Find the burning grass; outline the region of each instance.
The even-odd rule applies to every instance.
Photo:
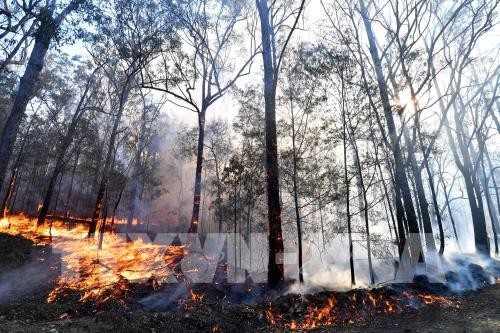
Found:
[[[183,246],[159,246],[138,239],[133,242],[128,242],[122,236],[115,234],[106,234],[103,242],[102,249],[98,249],[98,239],[86,239],[87,227],[83,225],[77,225],[70,227],[68,223],[61,221],[56,221],[37,227],[36,221],[22,215],[0,220],[0,231],[13,235],[21,235],[40,245],[52,244],[53,252],[62,254],[62,273],[56,282],[56,286],[48,296],[47,302],[63,301],[67,297],[78,295],[78,302],[90,302],[96,304],[101,304],[112,301],[123,303],[128,298],[129,282],[150,284],[153,289],[158,289],[161,284],[172,278],[172,274],[170,269],[176,260],[183,252]]]
[[[416,311],[425,308],[458,308],[462,299],[444,292],[432,293],[421,284],[395,285],[370,290],[360,289],[344,292],[327,291],[314,294],[302,295],[291,294],[280,296],[262,285],[230,285],[218,284],[190,285],[186,283],[177,283],[175,266],[187,250],[182,246],[158,245],[138,239],[128,243],[122,236],[112,233],[106,234],[101,251],[98,245],[98,239],[86,239],[87,226],[83,224],[70,225],[62,221],[56,220],[37,228],[35,220],[20,215],[0,220],[0,231],[16,237],[21,235],[35,244],[51,248],[53,252],[62,253],[62,273],[56,280],[45,301],[51,304],[79,304],[80,308],[89,309],[78,313],[101,313],[112,307],[126,309],[133,303],[141,308],[146,304],[143,300],[153,298],[152,303],[160,307],[145,305],[158,311],[172,310],[195,314],[204,308],[219,309],[223,313],[229,306],[239,306],[246,316],[254,318],[258,323],[262,319],[269,327],[291,330],[311,330],[323,327],[336,327],[362,323],[378,315],[394,315]],[[221,330],[217,323],[210,328],[214,332]],[[65,319],[70,315],[65,312],[57,317]]]
[[[360,289],[344,292],[323,292],[311,295],[290,295],[284,296],[271,303],[265,312],[268,320],[273,325],[293,330],[310,330],[322,327],[344,326],[363,322],[377,315],[391,315],[414,311],[426,307],[435,307],[439,308],[456,307],[460,306],[460,299],[456,297],[448,297],[419,292],[413,289],[402,291],[389,287],[384,287],[370,290]]]

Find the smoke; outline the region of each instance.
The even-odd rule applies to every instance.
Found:
[[[0,304],[3,304],[15,299],[22,297],[31,296],[40,292],[44,292],[51,289],[54,280],[58,274],[58,270],[50,262],[51,260],[32,259],[19,268],[5,272],[0,274]]]
[[[480,256],[474,253],[464,254],[457,251],[449,251],[442,257],[435,253],[425,253],[426,263],[417,264],[414,271],[407,275],[407,279],[396,279],[401,267],[396,264],[399,259],[397,253],[390,254],[378,252],[373,254],[373,267],[375,278],[375,285],[370,285],[369,272],[366,249],[361,242],[354,243],[354,268],[356,284],[351,286],[351,278],[348,243],[344,234],[335,234],[327,244],[315,243],[313,239],[320,239],[321,235],[319,234],[304,241],[303,268],[305,284],[294,283],[287,292],[298,293],[313,293],[319,290],[334,290],[343,291],[355,288],[367,288],[400,283],[413,283],[415,276],[425,278],[422,279],[429,287],[433,285],[443,287],[453,293],[458,294],[476,290],[495,283],[500,277],[500,264],[497,260]],[[294,244],[289,246],[285,262],[287,277],[293,280],[298,280],[298,274],[297,255]]]

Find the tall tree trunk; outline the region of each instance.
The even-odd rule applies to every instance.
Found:
[[[495,192],[497,212],[500,212],[500,188],[497,184],[496,177],[495,175],[496,169],[493,164],[491,160],[487,146],[485,146],[484,149],[485,158],[487,159],[489,168],[490,176],[493,186],[493,188]],[[497,224],[497,232],[500,232],[500,225]]]
[[[436,248],[433,235],[432,224],[428,204],[426,197],[420,168],[416,159],[415,145],[403,118],[403,112],[399,112],[400,118],[404,128],[402,129],[407,153],[407,157],[413,177],[413,183],[415,190],[415,196],[417,204],[417,211],[419,220],[422,224],[421,229],[423,229],[425,234],[425,242],[428,250],[435,252]],[[417,97],[414,92],[411,80],[409,77],[404,64],[404,59],[400,58],[402,70],[410,87],[414,107],[417,112],[415,112],[415,127],[419,126],[418,111],[418,104],[415,102]],[[399,92],[392,68],[389,68],[389,78],[394,90],[396,100],[399,100]],[[404,106],[399,106],[397,107],[401,108]]]
[[[351,223],[350,202],[350,183],[348,174],[347,147],[347,142],[348,138],[347,127],[346,112],[344,102],[344,98],[342,98],[342,110],[343,132],[343,146],[344,168],[344,181],[346,188],[346,214],[348,231],[349,259],[350,267],[351,283],[351,287],[355,285],[356,283],[354,265],[353,242],[352,237],[352,227]],[[344,82],[342,79],[342,94],[344,94]]]
[[[121,92],[120,97],[118,111],[115,117],[108,146],[104,167],[95,205],[90,225],[89,227],[88,238],[94,238],[96,232],[97,224],[102,214],[104,199],[109,180],[109,175],[114,158],[115,143],[118,133],[118,129],[131,89],[131,85],[136,72],[133,68],[132,73],[128,75]]]
[[[489,256],[489,246],[486,229],[486,224],[484,214],[480,209],[476,200],[476,195],[472,178],[473,176],[470,170],[470,160],[468,160],[468,152],[463,155],[464,164],[460,159],[448,121],[446,119],[445,124],[449,144],[454,156],[455,162],[463,177],[465,185],[473,223],[474,235],[474,239],[476,251]]]
[[[442,114],[444,125],[448,140],[449,145],[453,154],[454,160],[457,167],[463,176],[468,198],[473,223],[474,235],[474,239],[476,251],[487,256],[490,255],[484,212],[480,209],[476,199],[480,198],[481,205],[481,193],[476,197],[474,186],[473,174],[468,145],[464,141],[461,135],[464,135],[463,128],[459,115],[461,113],[454,101],[452,105],[454,110],[454,118],[456,127],[458,146],[460,149],[462,160],[460,157],[447,116],[447,112],[442,99],[439,99],[438,105]],[[436,77],[436,73],[432,61],[430,67],[433,78],[434,87],[438,96],[442,96]],[[455,85],[455,89],[459,89],[459,85]]]
[[[359,199],[360,215],[361,221],[364,221],[367,240],[367,251],[368,265],[370,280],[370,284],[373,285],[375,284],[375,277],[373,269],[372,260],[371,237],[369,222],[368,203],[366,189],[362,172],[362,168],[357,143],[354,134],[354,130],[350,123],[350,137],[353,149],[353,157],[355,166],[357,171]]]
[[[411,102],[414,108],[415,113],[414,118],[414,140],[418,133],[420,148],[423,154],[423,164],[426,170],[429,180],[434,209],[439,231],[440,241],[439,255],[443,255],[445,243],[443,227],[431,172],[421,131],[420,116],[421,112],[418,101],[418,97],[414,88],[412,79],[407,68],[405,59],[400,51],[399,57],[401,68],[406,81],[409,87],[411,96]],[[414,142],[411,138],[405,126],[404,131],[405,140],[409,148],[408,152],[412,171],[414,175],[418,199],[423,220],[426,244],[431,251],[435,251],[435,244],[429,210],[425,194],[421,172],[421,168],[417,163],[415,156],[414,146]],[[399,99],[399,95],[394,77],[390,68],[390,78],[396,92],[396,98]],[[399,49],[402,50],[405,48],[401,44],[399,39],[397,39]]]
[[[76,153],[75,160],[72,170],[70,183],[67,195],[65,200],[64,207],[64,212],[65,210],[64,217],[66,221],[69,218],[70,214],[70,209],[69,209],[71,198],[72,200],[72,195],[74,186],[74,182],[76,171],[78,164],[81,152],[79,148]]]
[[[293,107],[293,100],[291,100],[291,111],[292,133],[292,140],[293,162],[293,193],[294,205],[297,233],[298,260],[299,283],[304,283],[303,272],[303,259],[302,236],[302,227],[301,222],[299,202],[298,185],[298,158],[296,142],[296,138],[295,119]]]
[[[498,214],[492,200],[489,188],[489,181],[485,173],[484,163],[484,159],[481,157],[481,168],[478,170],[481,175],[481,181],[483,186],[485,199],[486,199],[487,207],[491,222],[494,243],[495,249],[495,254],[499,254],[498,234],[499,230],[496,229],[499,223],[498,218]]]
[[[202,182],[203,160],[204,149],[205,127],[205,123],[206,109],[204,106],[198,114],[198,138],[197,155],[197,159],[195,175],[194,192],[193,207],[192,216],[188,233],[193,234],[198,232],[198,228],[200,220],[200,210],[201,198]]]
[[[24,150],[27,139],[28,134],[31,127],[31,123],[28,128],[26,133],[23,138],[19,153],[12,169],[11,176],[7,189],[2,205],[0,209],[0,219],[6,216],[7,212],[7,208],[13,194],[16,183],[18,176],[18,174],[24,154]]]
[[[385,78],[383,73],[381,60],[377,49],[375,37],[372,28],[370,19],[363,0],[359,0],[360,7],[363,20],[369,43],[369,48],[377,79],[377,82],[385,116],[392,152],[394,156],[395,172],[395,183],[396,193],[400,192],[403,200],[404,210],[409,229],[410,245],[410,252],[413,264],[414,266],[422,253],[422,245],[419,232],[419,228],[412,197],[405,171],[399,140],[394,120]]]
[[[273,64],[273,53],[271,45],[272,28],[270,25],[269,10],[267,0],[256,0],[261,24],[262,46],[262,52],[264,68],[264,87],[265,109],[266,176],[268,211],[268,235],[269,249],[268,272],[268,284],[273,287],[277,286],[284,281],[284,275],[283,258],[284,248],[282,232],[282,223],[280,199],[279,172],[277,142],[276,117],[275,103],[276,93],[276,83],[275,68],[276,64]]]

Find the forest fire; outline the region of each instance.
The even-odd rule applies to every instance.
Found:
[[[78,301],[83,302],[90,301],[97,304],[101,304],[112,300],[119,301],[127,297],[129,281],[151,283],[152,289],[156,289],[171,276],[170,269],[165,269],[183,254],[183,246],[170,246],[166,249],[157,245],[147,243],[140,239],[127,243],[125,238],[116,234],[105,235],[102,250],[98,250],[98,240],[86,239],[87,229],[84,225],[70,227],[63,221],[56,220],[51,223],[37,227],[36,222],[23,215],[19,215],[0,220],[1,231],[14,235],[21,234],[40,245],[46,245],[53,240],[51,244],[53,251],[64,254],[61,263],[64,267],[61,276],[57,279],[56,286],[48,297],[48,302],[54,302],[73,293],[79,293]]]
[[[456,297],[448,297],[423,293],[404,291],[400,293],[388,288],[371,290],[363,289],[354,290],[346,293],[326,292],[318,295],[302,296],[288,298],[282,302],[278,301],[270,306],[265,312],[268,321],[273,325],[293,330],[310,330],[323,327],[341,326],[364,322],[374,316],[383,314],[388,315],[415,311],[425,306],[442,308],[451,307],[459,308],[460,300]]]
[[[141,239],[126,243],[122,237],[112,234],[106,236],[102,251],[97,250],[97,241],[85,239],[86,231],[85,225],[70,227],[62,221],[54,221],[50,224],[36,227],[36,222],[23,215],[17,215],[1,221],[1,231],[11,234],[21,234],[41,245],[47,245],[50,241],[49,235],[56,239],[51,245],[57,251],[65,253],[62,264],[66,266],[46,301],[50,303],[64,302],[68,297],[82,303],[88,303],[95,307],[111,302],[125,306],[132,289],[131,280],[149,286],[152,293],[161,289],[162,284],[172,278],[171,269],[177,259],[183,255],[185,250],[183,246],[169,246],[166,252],[158,245],[148,244]],[[287,295],[270,302],[268,308],[263,311],[270,325],[293,330],[309,330],[317,328],[358,323],[373,315],[402,313],[418,309],[424,306],[451,307],[458,307],[459,303],[457,298],[436,295],[409,290],[398,291],[387,287],[378,289],[358,289],[343,293],[339,292],[325,292],[315,295]],[[180,298],[177,303],[183,311],[190,311],[206,302],[205,292],[190,288],[187,298]],[[214,325],[214,331],[219,329]]]

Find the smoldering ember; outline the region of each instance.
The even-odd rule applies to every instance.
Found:
[[[425,332],[500,332],[500,0],[4,0],[0,4],[0,332]]]

